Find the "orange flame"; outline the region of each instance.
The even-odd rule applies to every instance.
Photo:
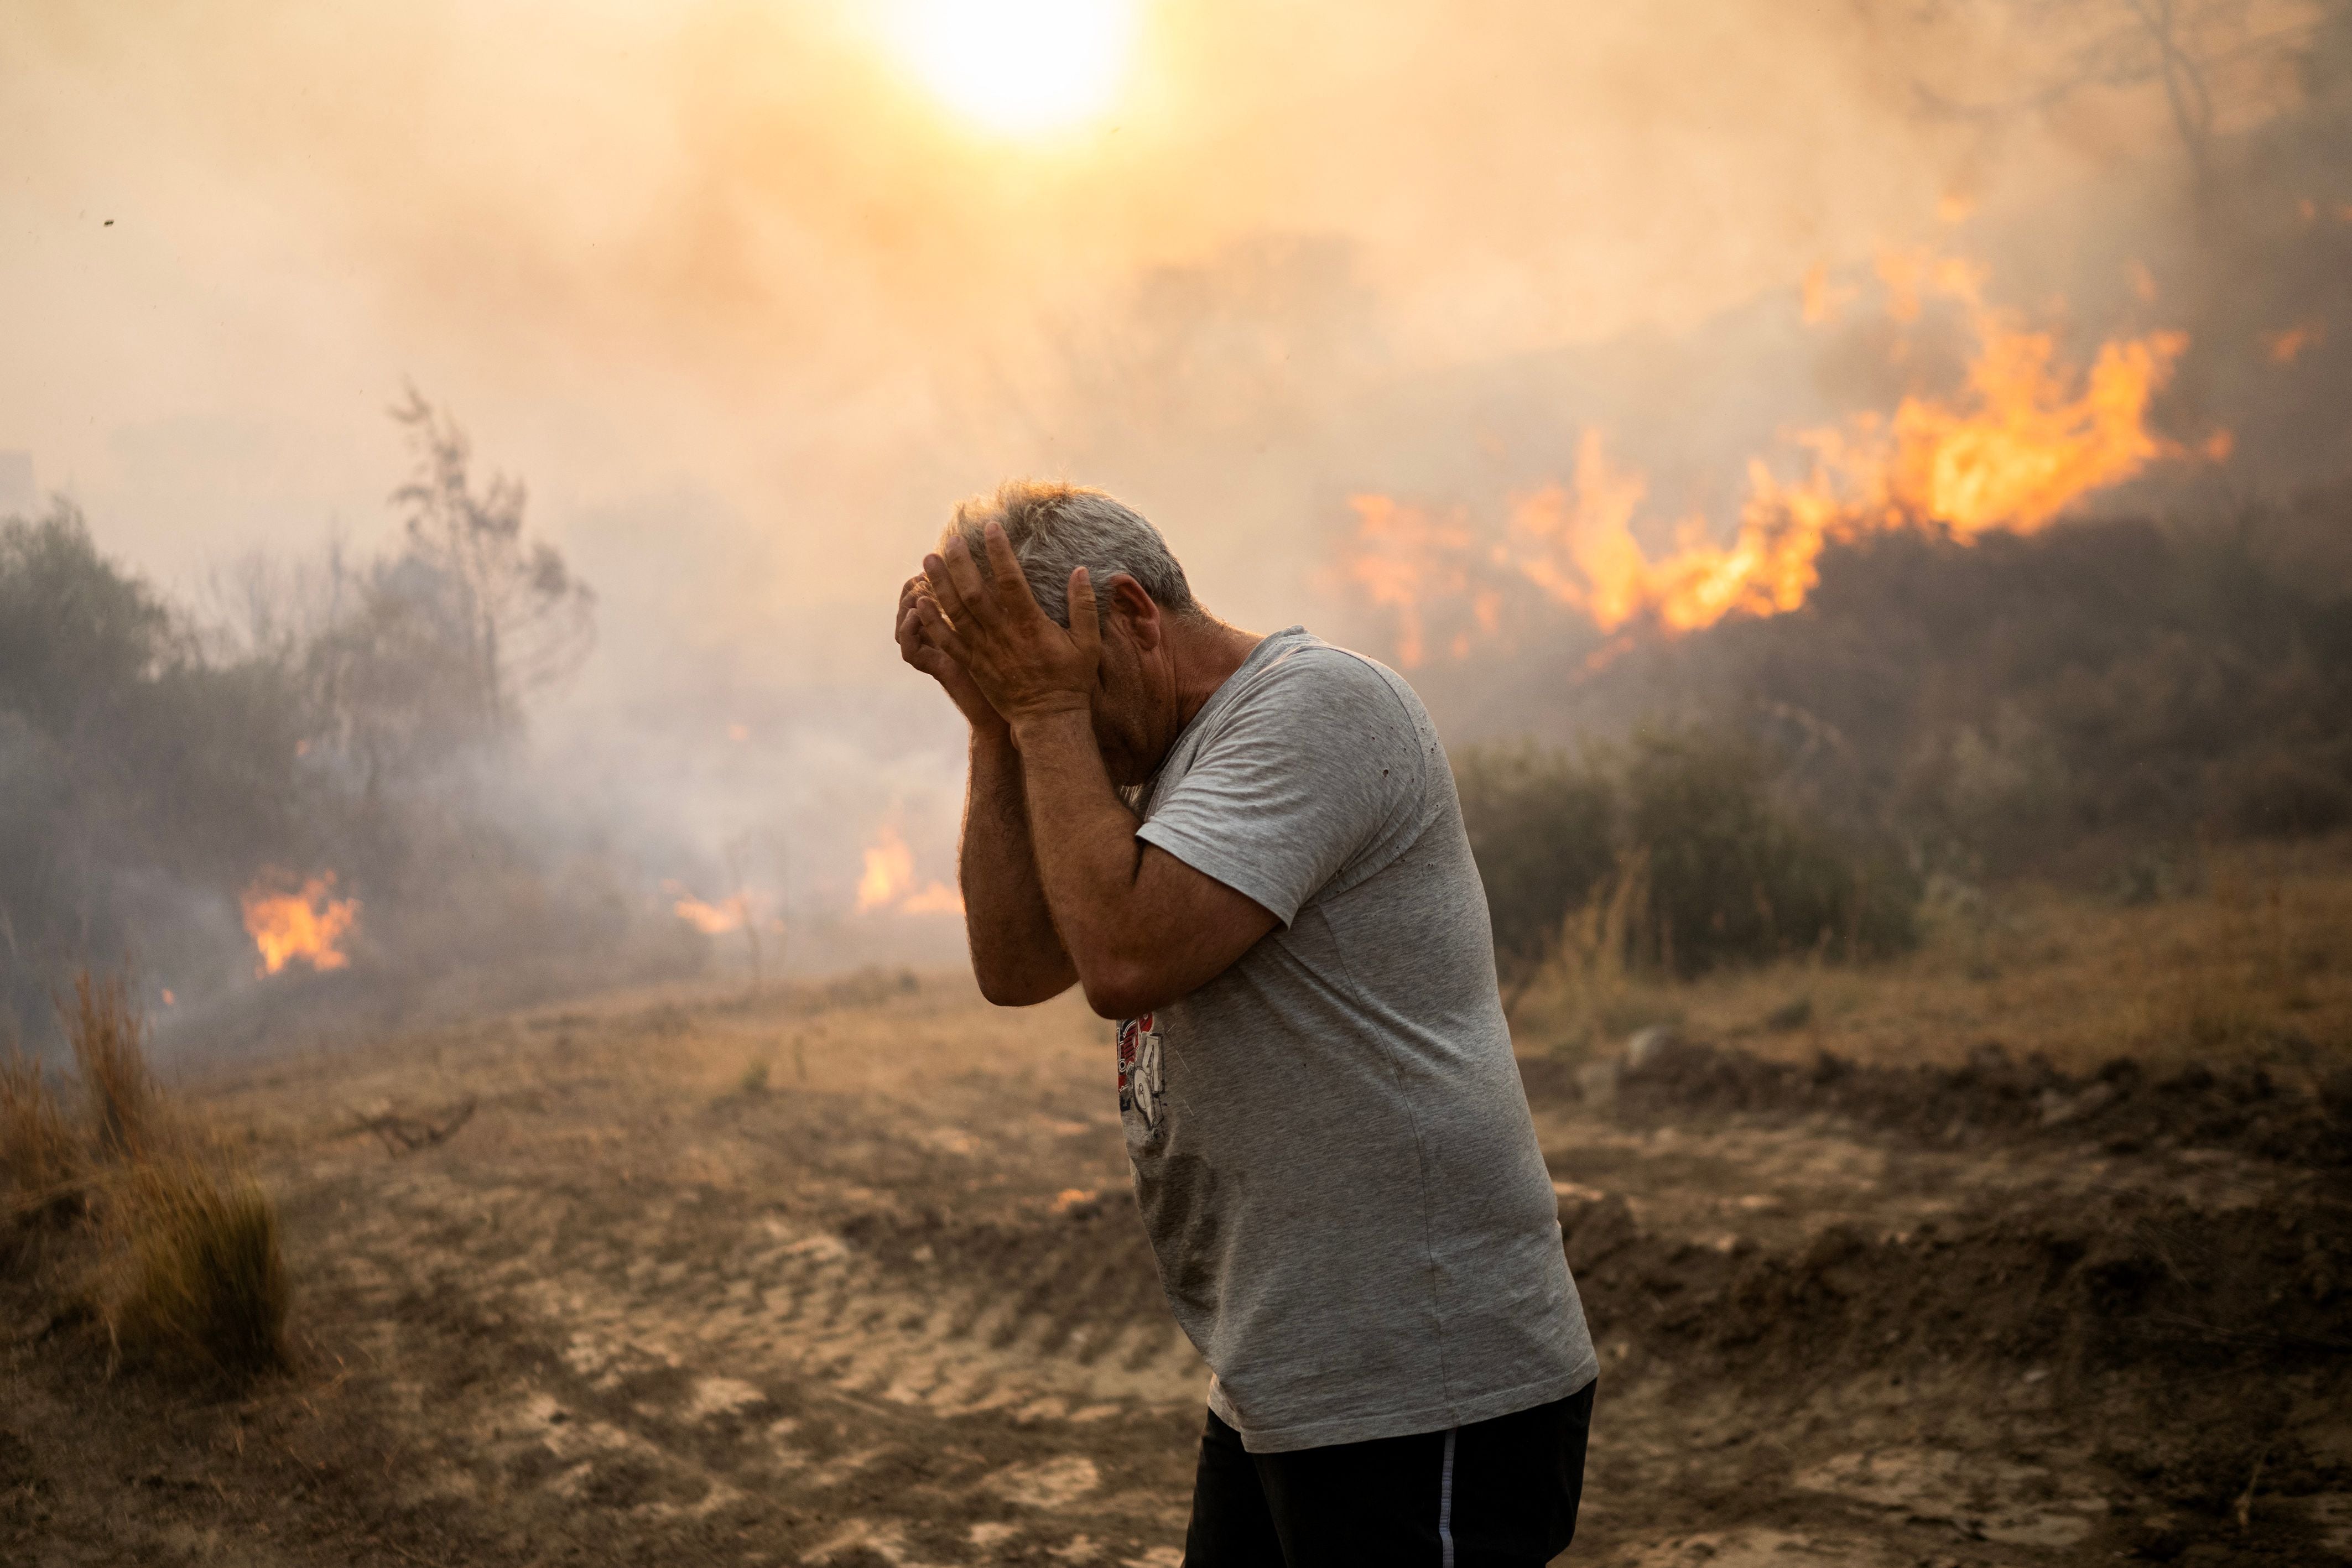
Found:
[[[2267,355],[2273,363],[2282,365],[2290,364],[2306,349],[2315,346],[2325,340],[2325,323],[2316,321],[2298,324],[2284,330],[2265,335],[2263,341]]]
[[[267,874],[246,892],[241,900],[244,925],[261,956],[257,978],[277,974],[289,963],[299,959],[317,972],[347,967],[350,956],[337,945],[355,927],[361,905],[356,899],[337,899],[331,895],[336,875],[331,871],[310,879],[296,893],[273,893],[267,890],[274,878]]]
[[[670,881],[663,883],[663,891],[673,898],[673,913],[707,936],[719,936],[741,928],[750,915],[748,894],[740,892],[716,904],[704,901],[696,896],[679,882]]]
[[[1897,253],[1880,259],[1890,315],[1911,321],[1929,294],[1958,301],[1979,344],[1958,401],[1907,396],[1889,419],[1868,413],[1794,437],[1811,459],[1803,477],[1783,481],[1759,458],[1748,463],[1748,492],[1733,540],[1715,542],[1703,515],[1682,521],[1674,551],[1654,560],[1633,533],[1647,486],[1642,476],[1612,467],[1598,431],[1582,433],[1571,486],[1552,485],[1514,499],[1502,542],[1486,552],[1492,562],[1610,632],[1644,616],[1676,632],[1706,626],[1730,613],[1769,614],[1800,607],[1816,582],[1818,557],[1832,540],[1933,521],[1965,541],[1990,528],[2034,531],[2084,495],[2130,477],[2158,457],[2184,454],[2146,429],[2147,409],[2188,344],[2185,334],[2166,331],[2105,344],[2085,374],[2061,364],[2053,337],[1981,302],[1979,271],[1961,262]],[[1428,608],[1466,602],[1481,629],[1492,632],[1499,617],[1499,590],[1474,585],[1482,558],[1465,513],[1439,521],[1381,495],[1350,498],[1360,526],[1348,571],[1373,603],[1396,612],[1398,661],[1409,668],[1426,658]],[[2218,432],[2202,454],[2217,459],[2228,452],[2227,434]],[[1809,310],[1823,284],[1808,278]]]
[[[862,914],[881,910],[913,915],[964,914],[963,903],[957,890],[934,879],[917,888],[912,853],[896,830],[886,826],[876,842],[864,850],[864,869],[857,890],[856,911]]]
[[[856,908],[859,914],[887,906],[896,902],[914,880],[912,853],[894,829],[885,828],[879,840],[864,851],[864,871],[857,889]]]

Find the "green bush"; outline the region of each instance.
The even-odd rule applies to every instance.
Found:
[[[1808,949],[1851,959],[1884,956],[1913,946],[1918,886],[1892,856],[1853,846],[1772,800],[1770,769],[1761,753],[1743,741],[1697,730],[1643,733],[1633,742],[1623,774],[1627,847],[1646,869],[1646,921],[1633,932],[1634,958],[1685,977],[1731,962],[1758,961]]]
[[[1559,949],[1570,915],[1584,911],[1580,941],[1608,945],[1624,965],[1686,977],[1720,966],[1811,951],[1844,961],[1882,956],[1914,945],[1919,883],[1891,847],[1855,842],[1778,799],[1770,758],[1742,738],[1688,728],[1640,732],[1625,748],[1582,760],[1528,745],[1468,748],[1455,763],[1465,821],[1486,887],[1500,976],[1508,988],[1525,985]]]
[[[1499,973],[1506,986],[1515,988],[1532,977],[1556,947],[1566,916],[1587,900],[1615,868],[1617,854],[1617,791],[1609,777],[1567,755],[1526,744],[1469,747],[1454,761],[1465,821],[1485,886]]]

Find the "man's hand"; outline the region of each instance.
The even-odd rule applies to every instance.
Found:
[[[1003,734],[1006,723],[960,664],[929,637],[917,603],[931,595],[930,582],[920,575],[909,578],[901,589],[895,634],[905,663],[935,678],[976,731]]]
[[[1100,631],[1089,574],[1084,566],[1074,569],[1068,583],[1069,629],[1058,626],[1039,608],[1002,527],[992,521],[983,535],[992,572],[985,579],[961,537],[950,538],[942,553],[926,557],[924,564],[930,593],[915,595],[915,608],[932,653],[943,653],[970,678],[990,707],[1016,730],[1025,722],[1068,713],[1090,714],[1101,652]]]

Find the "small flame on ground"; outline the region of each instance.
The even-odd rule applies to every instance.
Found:
[[[748,917],[748,894],[740,892],[716,904],[704,901],[696,896],[679,882],[668,881],[663,883],[664,893],[673,898],[673,913],[707,936],[717,936],[742,928]]]
[[[350,958],[338,944],[355,927],[361,906],[357,899],[332,897],[336,878],[331,870],[307,880],[297,893],[269,892],[271,884],[284,880],[266,873],[241,898],[244,925],[261,956],[256,977],[276,975],[290,962],[300,961],[318,972],[347,967]]]
[[[2318,345],[2325,339],[2325,323],[2307,321],[2281,331],[2265,335],[2263,341],[2267,355],[2273,363],[2281,365],[2290,364],[2306,349]]]
[[[914,915],[951,915],[961,917],[965,912],[964,903],[956,890],[935,879],[900,902],[897,907],[900,913]]]
[[[1759,458],[1748,462],[1748,494],[1734,539],[1716,543],[1703,515],[1683,520],[1673,551],[1653,559],[1633,531],[1647,486],[1642,476],[1612,466],[1600,432],[1587,429],[1579,443],[1572,486],[1552,485],[1514,499],[1502,540],[1481,542],[1460,507],[1438,517],[1376,495],[1351,497],[1359,529],[1346,571],[1368,599],[1396,614],[1398,662],[1411,668],[1429,656],[1428,608],[1465,610],[1482,635],[1496,630],[1503,601],[1495,581],[1517,579],[1585,613],[1605,632],[1646,616],[1675,632],[1703,627],[1734,612],[1769,614],[1799,608],[1816,582],[1818,557],[1832,541],[1874,531],[1939,523],[1964,541],[1994,528],[2034,531],[2084,495],[2130,477],[2158,457],[2188,455],[2146,429],[2147,409],[2188,344],[2185,333],[2163,332],[2105,343],[2085,373],[2061,364],[2053,338],[1983,302],[1981,271],[1968,263],[1916,253],[1892,253],[1879,260],[1890,315],[1915,320],[1930,296],[1958,302],[1979,345],[1959,400],[1906,397],[1890,417],[1869,413],[1794,438],[1811,459],[1804,476],[1783,481]],[[1825,278],[1807,277],[1807,317],[1826,296]],[[2228,434],[2219,432],[2200,448],[2209,459],[2227,455]],[[1458,658],[1474,641],[1465,627],[1448,644]]]
[[[161,992],[162,999],[165,1007],[173,1007],[176,1005],[176,998],[173,991],[168,988],[163,988]]]
[[[885,826],[876,842],[864,850],[864,868],[857,890],[856,910],[861,914],[883,911],[917,915],[963,914],[963,902],[955,889],[935,879],[917,887],[912,852],[894,828]]]

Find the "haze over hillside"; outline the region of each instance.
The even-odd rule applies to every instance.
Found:
[[[341,15],[242,0],[197,16],[45,3],[11,14],[0,55],[0,316],[16,371],[0,390],[0,509],[36,514],[56,492],[214,658],[262,600],[287,623],[333,614],[330,546],[353,564],[402,559],[403,429],[384,415],[414,383],[473,439],[474,478],[525,482],[524,527],[594,593],[593,647],[529,700],[492,765],[467,763],[464,796],[550,909],[587,898],[674,963],[761,964],[953,957],[951,856],[961,742],[947,706],[894,664],[882,609],[952,499],[1012,472],[1065,475],[1118,490],[1163,524],[1212,607],[1261,629],[1301,620],[1410,667],[1455,737],[1615,729],[1698,688],[1625,673],[1684,667],[1670,638],[1801,608],[1842,539],[2048,529],[2093,513],[2218,517],[2337,478],[2352,448],[2352,13],[2341,1],[2175,7],[2163,35],[2120,4],[1875,5],[1781,15],[1741,6],[1140,4],[1097,62],[1103,93],[1059,124],[991,119],[894,32],[889,5],[370,7]],[[303,894],[313,920],[356,898],[362,942],[388,940],[401,900],[458,896],[415,856],[396,895],[330,812],[280,841],[224,840],[0,889],[55,913],[47,950],[162,961],[191,924],[210,933],[176,990],[240,996],[255,983],[247,895]],[[9,984],[22,1009],[44,993],[26,943]],[[467,919],[446,918],[426,946],[462,956]],[[2342,534],[2340,499],[2294,537]]]

